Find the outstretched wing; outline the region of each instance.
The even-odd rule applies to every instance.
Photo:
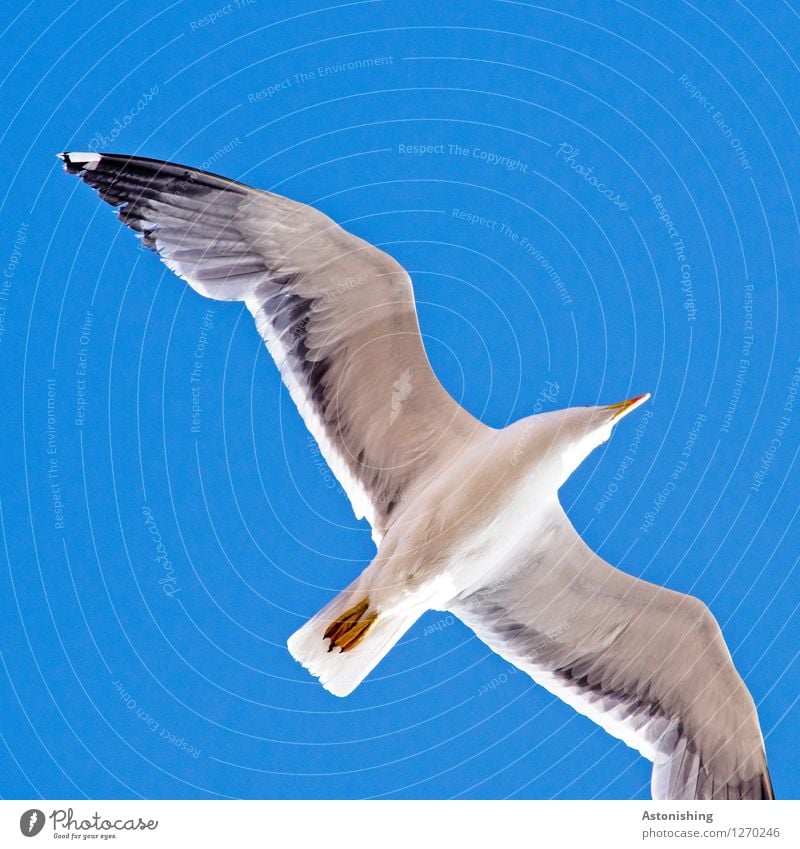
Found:
[[[651,791],[655,799],[773,799],[762,736],[753,700],[736,671],[718,625],[706,606],[699,600],[632,577],[610,566],[586,546],[557,502],[550,511],[547,528],[536,547],[519,567],[494,583],[458,600],[450,609],[496,652],[531,676],[538,683],[654,762]]]
[[[436,471],[483,426],[447,395],[430,367],[421,341],[410,277],[393,258],[338,226],[317,209],[193,168],[145,158],[93,153],[63,153],[66,170],[97,189],[101,198],[117,208],[120,220],[137,232],[144,245],[156,251],[167,266],[205,297],[245,302],[306,424],[349,497],[357,517],[367,517],[377,544],[410,490]]]

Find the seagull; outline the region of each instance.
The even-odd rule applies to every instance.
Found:
[[[607,564],[584,543],[559,503],[558,490],[589,454],[608,439],[617,423],[647,400],[648,394],[605,406],[586,406],[536,414],[497,430],[480,422],[449,396],[429,365],[420,332],[410,276],[391,256],[339,226],[318,209],[188,166],[141,157],[92,152],[59,154],[68,173],[77,175],[118,211],[118,218],[201,296],[245,303],[306,425],[349,498],[356,516],[368,520],[378,552],[362,574],[287,640],[290,653],[335,696],[350,695],[421,615],[430,609],[452,612],[495,652],[558,697],[653,762],[651,790],[654,799],[774,799],[756,707],[733,663],[717,621],[701,600],[633,577]]]

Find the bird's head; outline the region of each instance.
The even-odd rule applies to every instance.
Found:
[[[619,403],[603,406],[591,406],[575,407],[534,416],[539,430],[547,447],[546,452],[552,456],[554,452],[560,457],[563,475],[562,484],[571,475],[593,450],[608,440],[614,427],[628,414],[646,402],[650,397],[649,392]]]

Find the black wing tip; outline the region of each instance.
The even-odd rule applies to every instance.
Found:
[[[761,799],[766,800],[775,800],[774,790],[769,770],[765,768],[764,772],[760,775],[761,793]]]
[[[183,191],[190,182],[200,188],[234,192],[241,194],[253,190],[248,185],[215,173],[165,160],[139,156],[92,151],[88,152],[78,152],[66,151],[55,155],[64,162],[64,170],[68,173],[80,176],[96,170],[136,175],[153,181],[154,186],[176,178],[183,184]]]

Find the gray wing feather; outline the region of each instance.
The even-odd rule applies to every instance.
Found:
[[[696,598],[658,587],[612,568],[585,545],[558,504],[553,505],[549,524],[531,553],[493,583],[459,598],[450,608],[489,646],[557,696],[653,761],[652,794],[656,799],[773,799],[762,737],[753,700],[736,671],[718,625],[706,606]]]
[[[201,295],[220,300],[245,302],[305,422],[346,491],[357,516],[368,518],[377,544],[411,491],[437,472],[458,449],[485,428],[446,393],[430,368],[420,335],[410,277],[393,258],[344,230],[317,209],[221,177],[172,163],[116,154],[61,154],[67,170],[98,190],[100,197],[118,209],[119,218]]]

